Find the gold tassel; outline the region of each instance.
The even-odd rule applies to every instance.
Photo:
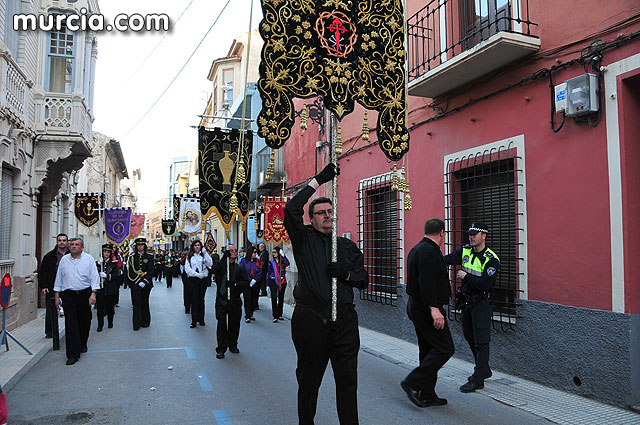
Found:
[[[391,184],[391,190],[393,191],[397,191],[399,190],[398,179],[397,171],[397,167],[396,163],[394,163],[393,168]]]
[[[238,208],[238,201],[236,196],[236,192],[237,192],[236,188],[234,187],[233,191],[229,204],[229,210],[231,214],[237,213],[236,212]]]
[[[302,130],[306,130],[308,126],[308,117],[307,106],[306,102],[304,103],[303,104],[303,108],[300,117],[300,126]]]
[[[246,172],[243,164],[242,158],[237,168],[236,179],[237,184],[241,185],[245,183],[246,179]]]
[[[335,144],[335,149],[336,155],[341,155],[342,153],[343,144],[341,130],[341,126],[338,126],[337,131],[337,136]]]
[[[259,230],[259,219],[260,219],[258,214],[256,211],[254,223],[254,228],[256,231]]]
[[[405,210],[411,210],[412,208],[412,200],[409,192],[409,188],[407,188],[405,193],[405,197],[404,202]]]
[[[398,185],[398,190],[402,192],[404,192],[408,189],[408,185],[407,181],[405,177],[405,167],[404,164],[401,170],[401,176]]]
[[[366,110],[364,113],[364,119],[362,129],[362,140],[364,141],[368,141],[370,137],[369,134],[370,132],[368,122],[368,115]]]
[[[269,162],[266,173],[265,178],[266,181],[271,181],[273,178],[274,172],[275,154],[275,150],[273,149],[272,148],[271,153],[270,162]]]

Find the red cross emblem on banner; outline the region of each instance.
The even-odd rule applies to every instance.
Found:
[[[340,44],[341,34],[347,32],[347,28],[345,28],[342,22],[337,16],[329,27],[330,32],[331,30],[334,34],[336,42],[336,49],[339,53],[340,51]]]

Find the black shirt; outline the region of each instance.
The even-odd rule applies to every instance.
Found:
[[[311,186],[304,186],[286,205],[284,211],[285,215],[284,224],[291,241],[296,264],[299,272],[299,281],[294,290],[294,297],[298,303],[308,306],[329,307],[331,300],[331,279],[327,271],[327,264],[331,261],[330,257],[331,237],[317,231],[310,225],[303,225],[304,206],[315,191]],[[350,271],[350,277],[348,281],[338,280],[338,304],[353,304],[353,286],[362,289],[367,288],[368,280],[368,274],[364,268],[364,257],[362,253],[354,243],[348,239],[340,237],[338,241],[338,262]]]
[[[43,257],[38,274],[38,285],[40,289],[49,289],[49,291],[53,291],[58,266],[60,259],[64,254],[59,254],[57,251],[57,247],[55,247]],[[66,253],[69,253],[68,249]]]
[[[435,242],[425,236],[421,241],[412,248],[407,257],[407,280],[406,291],[412,302],[418,302],[425,306],[434,307],[440,307],[448,303],[451,293],[451,289],[447,273],[447,268],[442,254],[439,247]]]
[[[465,277],[462,283],[462,292],[468,295],[484,294],[492,290],[495,284],[500,263],[498,259],[488,252],[486,246],[483,250],[477,253],[472,249],[472,262],[476,258],[481,262],[485,262],[485,258],[490,258],[485,267],[482,276],[475,276],[468,273]],[[462,259],[463,247],[443,257],[447,265],[462,265]],[[471,247],[466,244],[465,248]]]
[[[249,279],[246,269],[235,262],[229,262],[229,280],[227,280],[227,259],[214,264],[210,272],[215,276],[215,281],[217,286],[216,295],[216,306],[228,306],[227,299],[227,294],[226,287],[230,287],[231,302],[232,306],[242,305],[240,295],[244,289],[249,288]]]
[[[135,253],[135,254],[130,255],[127,261],[127,271],[126,278],[131,289],[140,289],[137,284],[143,280],[145,283],[145,288],[153,288],[152,276],[154,273],[154,258],[149,254],[144,253],[144,254]],[[139,279],[135,272],[144,273],[144,275]]]

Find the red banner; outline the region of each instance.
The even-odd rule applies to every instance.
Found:
[[[131,217],[129,236],[129,239],[133,240],[140,235],[144,227],[145,217],[143,214],[133,214]]]
[[[291,197],[266,197],[264,204],[264,229],[263,236],[264,242],[272,242],[276,244],[281,243],[289,243],[290,240],[284,226],[284,208],[286,203]]]

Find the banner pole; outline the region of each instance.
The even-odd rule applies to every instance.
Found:
[[[333,213],[332,217],[331,252],[331,258],[332,262],[337,262],[337,205],[338,201],[337,196],[337,192],[338,176],[336,175],[332,181],[332,205]],[[331,136],[331,163],[337,167],[336,140],[337,132],[336,116],[331,112],[331,124],[332,122],[330,138]],[[334,322],[337,320],[337,278],[333,277],[331,281],[331,321]]]
[[[99,226],[98,230],[99,236],[99,254],[98,258],[101,263],[104,263],[104,260],[102,250],[102,225],[101,212],[103,211],[103,207],[101,203],[101,200],[103,193],[98,193],[98,204]],[[100,289],[103,289],[103,279],[100,275]],[[104,272],[104,264],[103,265],[102,270]]]

